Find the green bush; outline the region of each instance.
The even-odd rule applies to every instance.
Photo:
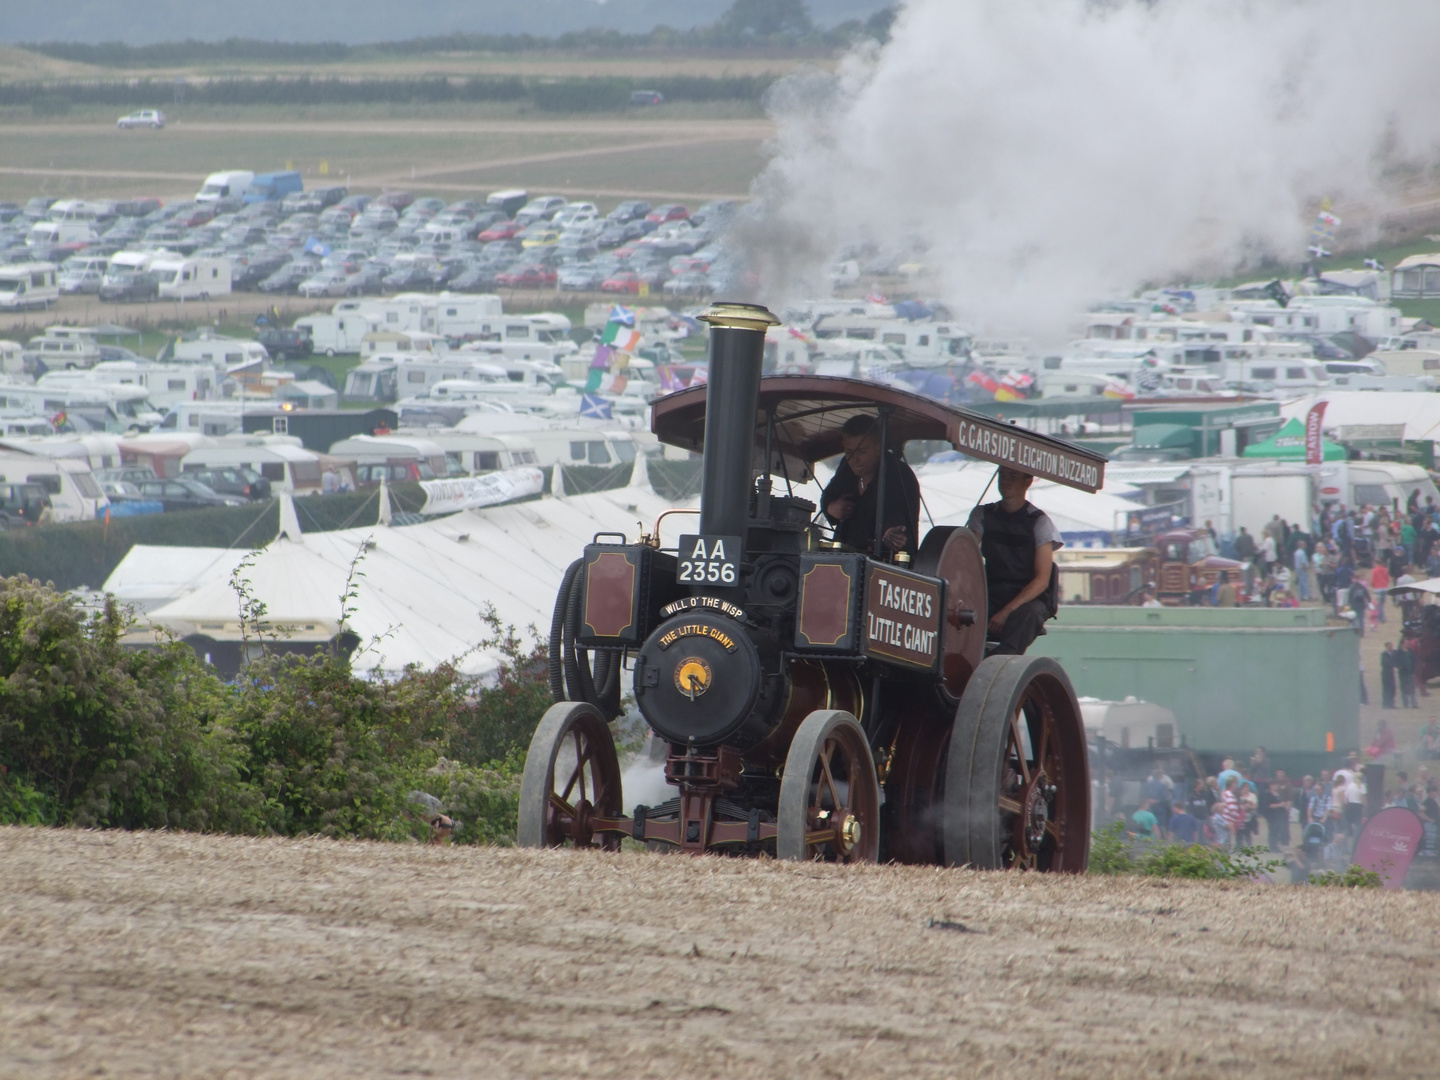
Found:
[[[496,682],[483,686],[448,663],[432,671],[408,670],[394,678],[357,678],[344,651],[326,649],[308,656],[271,650],[261,638],[245,643],[255,657],[235,685],[224,684],[187,646],[172,642],[139,651],[120,647],[127,619],[112,601],[89,617],[71,598],[24,577],[0,580],[0,824],[186,829],[237,833],[402,839],[429,834],[409,799],[415,789],[434,794],[460,824],[455,839],[471,843],[509,842],[514,835],[524,750],[549,700],[543,642],[529,649],[490,612],[492,635],[476,647],[500,649],[504,662]],[[266,615],[236,580],[252,629]]]
[[[0,579],[0,765],[6,772],[6,792],[0,820],[137,828],[248,829],[253,803],[238,781],[243,752],[220,718],[223,690],[185,645],[169,644],[145,653],[120,648],[125,622],[113,601],[88,619],[70,600],[26,578]]]
[[[1352,864],[1343,871],[1325,870],[1309,874],[1309,884],[1330,887],[1363,888],[1378,888],[1383,885],[1381,876],[1378,872],[1365,869],[1357,864]]]
[[[1092,833],[1089,872],[1106,875],[1130,874],[1147,876],[1218,880],[1249,879],[1261,874],[1272,872],[1284,865],[1284,859],[1266,858],[1269,849],[1245,847],[1234,852],[1202,845],[1133,840],[1127,833],[1122,822],[1117,822]]]

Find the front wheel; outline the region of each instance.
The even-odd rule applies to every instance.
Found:
[[[879,850],[879,788],[875,766],[864,731],[850,713],[837,710],[822,710],[810,713],[797,730],[786,759],[779,797],[777,832],[777,857],[797,861],[819,860],[846,863],[876,863]]]
[[[586,702],[564,702],[554,705],[544,714],[533,736],[526,759],[520,790],[517,840],[520,847],[598,846],[606,850],[618,850],[622,835],[612,832],[592,833],[591,818],[600,817],[617,818],[623,814],[621,775],[616,748],[609,727],[597,709]]]
[[[1087,869],[1090,828],[1090,783],[1084,727],[1076,696],[1062,667],[1050,657],[992,656],[982,661],[969,680],[958,706],[946,763],[943,828],[944,858],[948,865],[967,865],[980,869],[1020,869],[1080,873]]]

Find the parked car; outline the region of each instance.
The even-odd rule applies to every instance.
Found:
[[[183,474],[182,479],[194,480],[223,496],[242,497],[249,500],[268,499],[271,494],[271,481],[248,468],[232,466],[215,466],[201,469],[187,469]]]
[[[533,263],[526,263],[496,276],[497,285],[507,288],[540,288],[555,287],[557,275],[553,268]]]
[[[147,109],[135,112],[122,117],[117,121],[117,127],[121,129],[146,128],[157,130],[161,129],[165,126],[166,120],[165,114],[158,110]]]
[[[708,295],[713,291],[707,274],[696,271],[685,271],[663,284],[663,291],[666,296],[683,297],[700,297]]]
[[[666,204],[655,208],[646,216],[646,220],[659,223],[688,219],[689,215],[687,208],[680,204]]]
[[[541,196],[530,200],[515,216],[515,220],[522,225],[528,225],[540,221],[548,221],[566,205],[566,200],[558,196]]]
[[[594,265],[580,263],[562,268],[557,275],[557,285],[563,291],[593,291],[599,288],[604,277]]]
[[[119,481],[137,485],[158,479],[152,468],[144,466],[130,465],[96,471],[93,475],[96,481],[102,485],[112,482]]]
[[[602,292],[613,293],[638,294],[642,283],[640,276],[633,271],[620,271],[603,281],[600,287]]]
[[[161,480],[155,479],[139,483],[140,493],[146,498],[161,502],[166,512],[191,509],[201,509],[224,506],[240,506],[245,504],[244,499],[231,495],[222,495],[199,481],[182,477]]]
[[[640,106],[653,106],[663,104],[664,96],[659,91],[642,89],[630,92],[630,104]]]
[[[375,204],[392,209],[398,213],[411,205],[415,200],[413,193],[406,191],[386,192],[374,200]]]
[[[350,294],[349,276],[340,268],[325,268],[301,282],[298,288],[299,295],[308,297],[342,297]]]
[[[256,340],[265,347],[271,358],[280,361],[308,358],[313,354],[313,342],[309,333],[299,329],[278,327],[264,327],[256,336]]]
[[[258,284],[258,289],[263,292],[292,292],[318,268],[313,264],[300,260],[296,260],[282,266]]]
[[[98,291],[98,297],[101,301],[112,302],[140,302],[157,299],[159,286],[158,275],[151,271],[112,271],[106,274]]]

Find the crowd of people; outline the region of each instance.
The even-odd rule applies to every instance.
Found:
[[[1308,529],[1288,523],[1275,514],[1256,537],[1242,526],[1233,541],[1235,557],[1250,566],[1252,575],[1242,590],[1218,581],[1209,599],[1212,604],[1232,607],[1245,595],[1260,599],[1268,606],[1292,607],[1319,599],[1332,605],[1337,616],[1351,619],[1362,633],[1386,622],[1386,589],[1420,579],[1440,576],[1440,506],[1414,489],[1403,510],[1396,506],[1348,508],[1338,503],[1316,507]]]
[[[1180,790],[1161,764],[1156,764],[1142,785],[1140,807],[1131,814],[1127,827],[1140,839],[1207,845],[1232,851],[1262,845],[1272,852],[1303,854],[1303,849],[1321,850],[1326,864],[1347,865],[1363,823],[1367,792],[1360,752],[1351,752],[1341,767],[1294,780],[1273,764],[1262,746],[1242,765],[1225,758],[1219,774],[1195,779],[1188,791]],[[1440,781],[1422,767],[1413,782],[1405,771],[1395,773],[1396,785],[1386,792],[1386,806],[1405,806],[1419,816],[1426,830],[1426,852],[1440,854]],[[1433,739],[1440,745],[1440,724],[1432,720]],[[1374,757],[1374,746],[1365,752]]]

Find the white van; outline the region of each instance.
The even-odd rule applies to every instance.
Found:
[[[157,256],[167,256],[180,257],[177,253],[162,251],[143,251],[126,250],[114,253],[108,260],[105,284],[118,284],[118,277],[110,278],[111,274],[138,273],[148,271]]]
[[[215,257],[175,257],[156,257],[150,269],[157,274],[159,298],[177,300],[203,299],[231,293],[232,265],[230,259]]]
[[[217,202],[223,199],[243,196],[255,178],[252,171],[231,170],[214,173],[207,177],[202,187],[194,197],[196,202]]]
[[[294,328],[309,332],[314,352],[330,356],[359,353],[363,336],[371,330],[369,321],[363,316],[356,313],[306,316],[295,321]]]
[[[90,244],[99,240],[98,234],[91,224],[84,222],[69,222],[41,221],[34,224],[25,236],[25,245],[32,247],[40,246],[47,247],[64,244]]]
[[[90,521],[103,514],[109,502],[85,461],[74,458],[49,458],[4,451],[0,456],[0,483],[37,483],[45,489],[50,501],[51,519],[56,522]]]
[[[47,328],[44,334],[31,339],[26,345],[23,355],[24,369],[38,376],[48,371],[84,368],[90,368],[100,361],[101,355],[99,345],[92,331],[86,328],[52,326]]]
[[[0,266],[0,310],[21,310],[31,308],[45,308],[60,298],[55,264],[38,262]]]
[[[45,215],[48,220],[56,222],[81,222],[92,223],[115,216],[115,204],[111,202],[92,202],[76,199],[59,200],[51,205]]]

